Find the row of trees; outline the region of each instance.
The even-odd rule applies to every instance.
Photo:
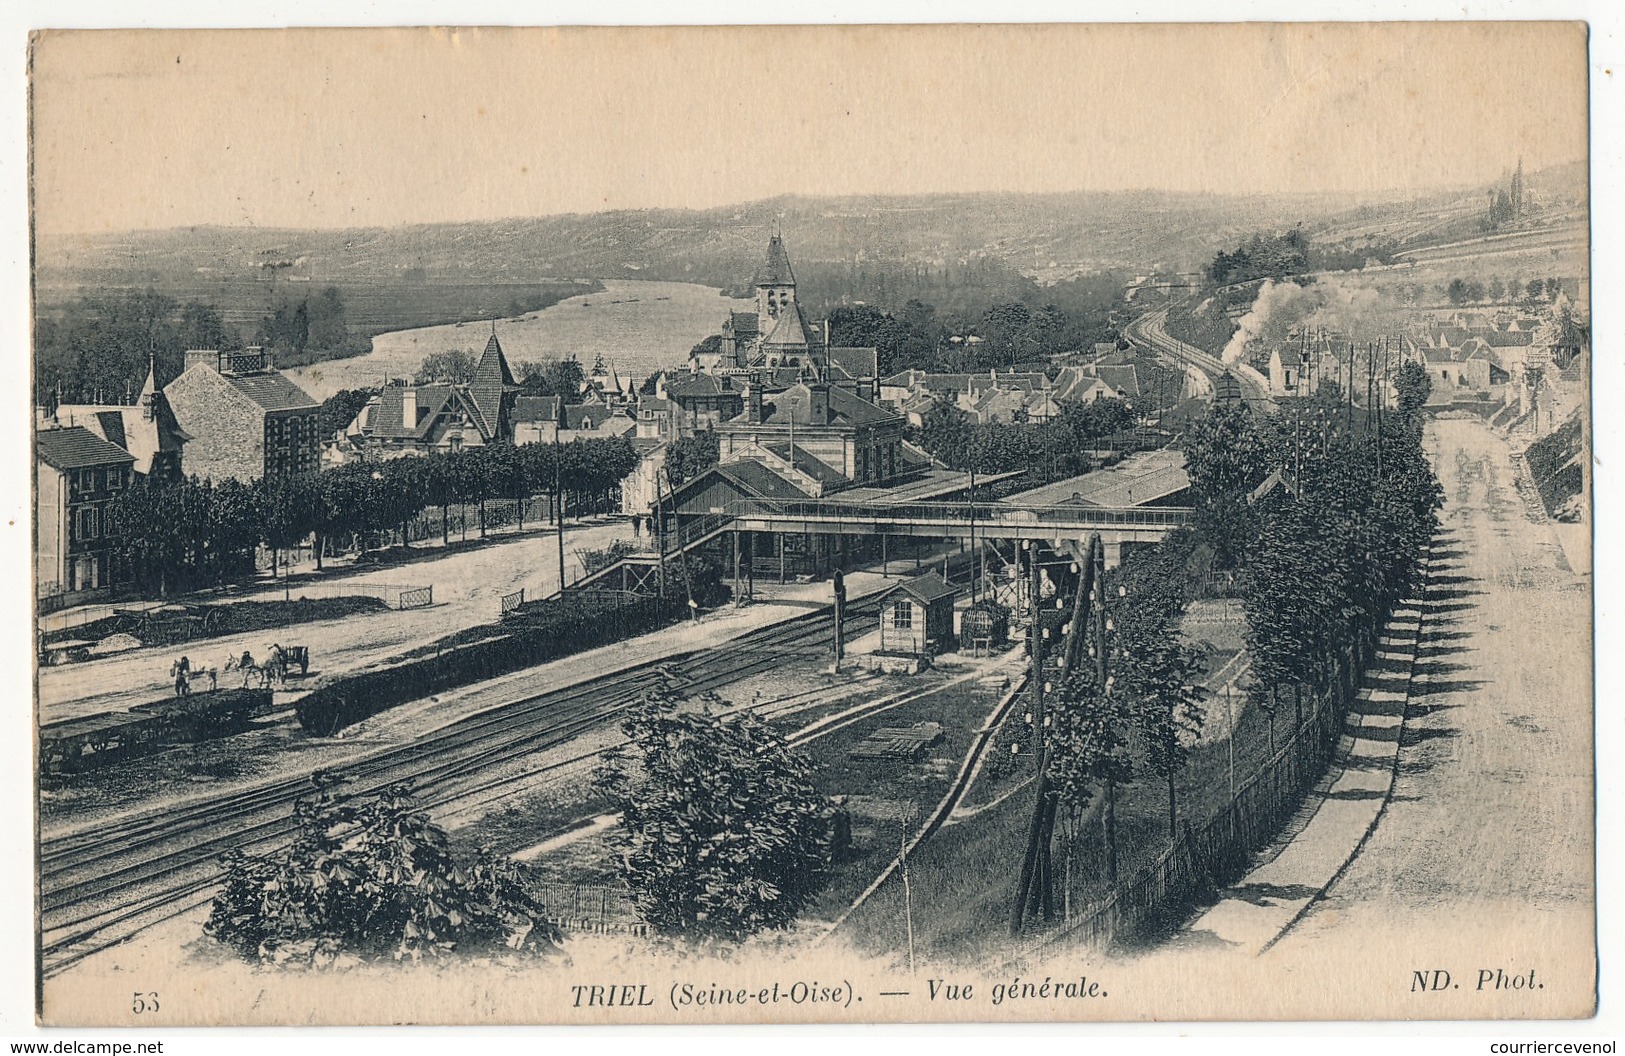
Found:
[[[1042,360],[1052,355],[1083,350],[1098,342],[1115,341],[1119,335],[1111,321],[1111,311],[1121,304],[1121,287],[1097,288],[1093,284],[1071,294],[1077,305],[1068,309],[1050,299],[1031,304],[1019,300],[997,302],[976,317],[940,317],[933,305],[909,299],[900,310],[889,311],[871,304],[841,305],[829,315],[834,344],[877,348],[881,376],[907,369],[948,372],[1007,369],[1015,364]],[[1045,292],[1065,296],[1069,291],[1054,289]]]
[[[1078,661],[1055,686],[1044,781],[1054,805],[1040,811],[1034,830],[1045,855],[1056,809],[1065,808],[1071,854],[1079,821],[1099,790],[1105,797],[1103,820],[1108,882],[1116,882],[1114,789],[1150,775],[1166,783],[1170,841],[1177,836],[1177,776],[1204,721],[1203,692],[1196,684],[1203,658],[1178,634],[1181,615],[1209,561],[1238,571],[1248,623],[1246,641],[1253,674],[1248,694],[1274,720],[1282,692],[1290,692],[1300,725],[1305,695],[1351,694],[1355,675],[1370,658],[1389,612],[1419,585],[1419,550],[1435,533],[1442,493],[1421,448],[1421,412],[1431,385],[1424,369],[1410,363],[1398,378],[1399,407],[1390,413],[1353,415],[1330,384],[1316,401],[1296,401],[1275,417],[1258,419],[1243,406],[1217,407],[1191,431],[1186,455],[1197,519],[1151,548],[1129,553],[1086,607],[1095,627],[1073,627],[1089,641],[1086,649],[1066,638]]]
[[[1243,598],[1248,620],[1247,644],[1254,674],[1249,692],[1273,715],[1280,690],[1290,687],[1300,720],[1305,690],[1316,696],[1351,688],[1353,678],[1370,657],[1389,611],[1420,584],[1419,550],[1434,534],[1443,493],[1421,448],[1421,410],[1431,386],[1424,369],[1409,363],[1400,376],[1400,410],[1381,418],[1345,416],[1340,424],[1335,408],[1304,407],[1274,423],[1276,438],[1264,446],[1278,453],[1273,469],[1291,474],[1293,498],[1265,508],[1254,544],[1248,549]]]
[[[148,371],[150,357],[155,360],[160,385],[180,374],[187,349],[231,349],[243,345],[242,335],[224,321],[217,306],[196,300],[182,301],[150,289],[78,298],[39,314],[35,327],[36,399],[43,406],[55,406],[59,389],[62,402],[123,402],[140,389]],[[297,300],[283,295],[255,327],[252,343],[271,348],[278,364],[286,366],[364,352],[369,343],[353,334],[347,324],[343,299],[337,287],[330,287]]]
[[[115,500],[111,511],[120,558],[144,592],[162,594],[230,581],[252,571],[255,546],[262,544],[277,554],[315,535],[318,568],[327,543],[346,542],[363,549],[369,533],[399,532],[404,543],[407,523],[424,512],[439,509],[442,540],[449,540],[449,508],[477,506],[481,533],[485,532],[484,504],[494,500],[518,500],[522,527],[524,500],[538,494],[562,495],[564,510],[612,509],[619,484],[636,466],[640,457],[626,438],[576,440],[567,445],[492,445],[441,455],[345,465],[308,477],[270,477],[248,486],[232,479],[218,483],[193,479],[170,482],[144,477]]]
[[[1524,283],[1517,279],[1507,280],[1495,275],[1488,283],[1473,279],[1453,278],[1444,286],[1443,293],[1451,304],[1459,306],[1472,303],[1488,303],[1498,304],[1516,300],[1532,308],[1555,300],[1562,291],[1562,281],[1556,278],[1532,279]]]
[[[1040,425],[977,423],[948,402],[939,402],[924,415],[916,437],[920,446],[954,470],[989,473],[1025,470],[1036,479],[1053,480],[1086,472],[1090,467],[1088,452],[1102,439],[1134,426],[1134,415],[1123,401],[1109,399],[1065,405],[1059,419]]]

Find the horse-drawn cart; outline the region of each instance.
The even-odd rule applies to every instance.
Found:
[[[310,658],[309,647],[301,645],[281,646],[285,668],[297,664],[300,670],[300,676],[303,677],[308,674]]]
[[[42,666],[54,666],[88,660],[92,656],[90,651],[97,643],[86,640],[61,640],[42,645],[40,658]]]

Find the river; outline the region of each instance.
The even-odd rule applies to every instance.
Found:
[[[677,282],[608,279],[603,292],[569,298],[540,311],[497,322],[497,335],[516,374],[521,362],[559,359],[574,353],[589,373],[597,357],[637,381],[662,368],[685,367],[690,348],[707,336],[718,333],[730,310],[743,310],[753,302],[721,297],[717,288]],[[381,386],[386,378],[411,378],[426,354],[464,348],[477,356],[489,338],[488,322],[467,322],[385,333],[374,337],[369,354],[287,369],[286,374],[318,401],[341,389]]]

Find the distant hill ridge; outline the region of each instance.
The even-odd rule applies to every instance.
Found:
[[[709,210],[647,209],[379,228],[310,230],[210,226],[85,236],[41,234],[36,242],[40,279],[49,284],[143,274],[162,285],[172,280],[239,280],[278,266],[288,280],[345,285],[407,281],[515,282],[559,278],[660,278],[727,286],[748,282],[767,236],[778,223],[798,262],[911,261],[952,264],[987,253],[1042,281],[1115,268],[1192,270],[1207,261],[1215,250],[1252,231],[1304,224],[1309,229],[1334,226],[1339,216],[1459,201],[1481,201],[1481,188],[1414,196],[1312,194],[1233,196],[1158,191],[827,197],[786,196]],[[1572,194],[1576,175],[1567,166],[1529,177],[1531,187],[1555,181]]]

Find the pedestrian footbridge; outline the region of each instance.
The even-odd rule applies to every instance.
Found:
[[[1070,553],[1098,532],[1104,542],[1108,566],[1119,563],[1124,545],[1152,544],[1191,519],[1190,508],[1137,506],[1106,507],[1077,503],[1044,504],[1009,500],[970,502],[884,502],[831,499],[752,499],[737,499],[711,511],[668,518],[661,541],[644,554],[634,554],[581,580],[576,586],[636,586],[657,565],[693,551],[728,533],[820,537],[828,536],[1038,541]]]

